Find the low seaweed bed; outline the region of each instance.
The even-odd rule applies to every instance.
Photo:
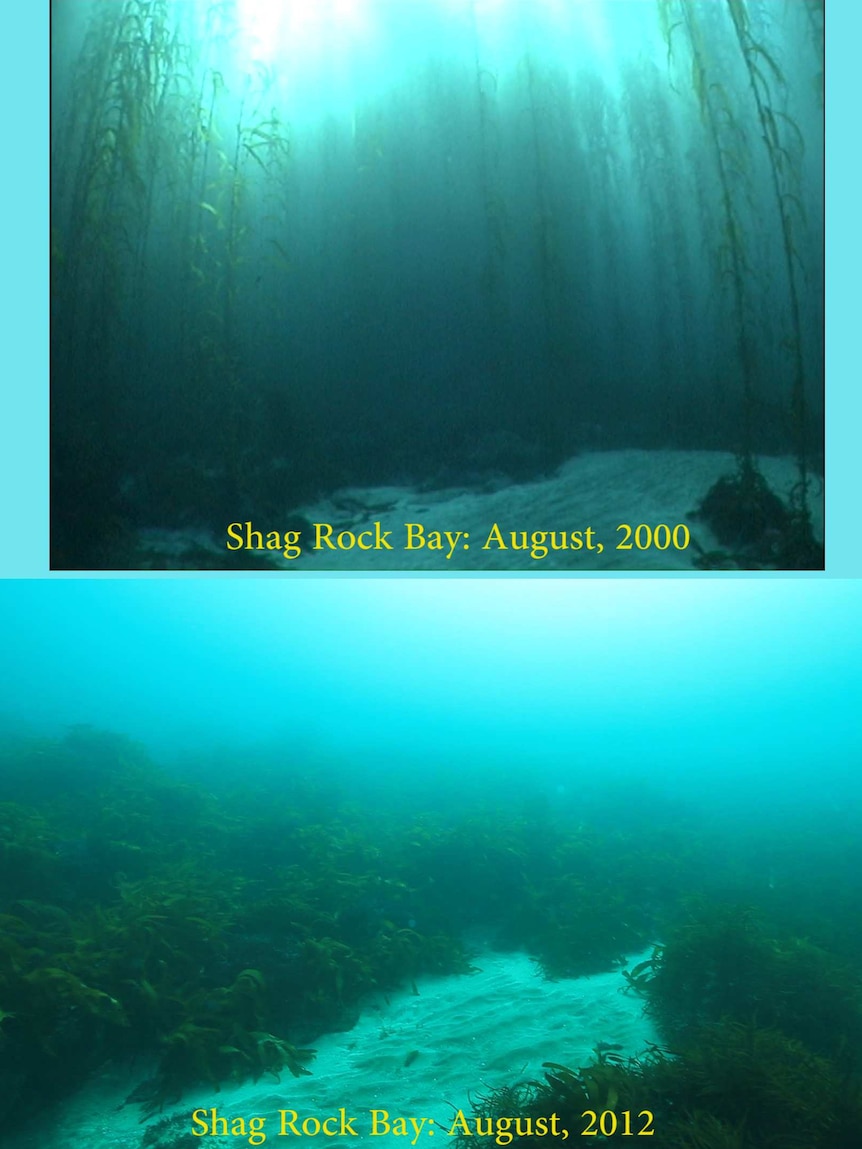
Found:
[[[23,741],[3,748],[0,795],[0,1122],[11,1133],[77,1090],[108,1064],[149,1065],[127,1099],[151,1119],[196,1088],[314,1073],[314,1040],[353,1027],[369,999],[423,979],[469,973],[476,955],[468,940],[479,929],[495,951],[526,951],[547,979],[620,971],[620,988],[641,1000],[662,1039],[636,1055],[598,1046],[589,1065],[546,1064],[544,1077],[474,1094],[479,1117],[558,1114],[572,1131],[588,1133],[589,1113],[614,1112],[595,1135],[607,1141],[630,1135],[620,1122],[649,1110],[659,1146],[850,1147],[861,1122],[862,985],[857,962],[862,934],[850,875],[861,871],[859,836],[849,824],[825,840],[813,821],[756,829],[742,846],[733,827],[690,820],[656,790],[608,778],[578,792],[575,809],[554,809],[542,796],[506,791],[485,776],[455,802],[439,791],[416,794],[407,818],[402,795],[356,795],[336,769],[306,773],[296,765],[215,791],[157,768],[138,746],[121,737],[79,727],[60,740]],[[623,955],[647,950],[650,955],[628,969]],[[765,883],[763,853],[778,859]]]

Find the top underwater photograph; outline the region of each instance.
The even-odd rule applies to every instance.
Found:
[[[653,571],[824,570],[824,0],[409,0],[53,0],[51,36],[51,569],[57,570]]]

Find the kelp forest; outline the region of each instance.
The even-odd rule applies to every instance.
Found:
[[[577,452],[626,449],[727,451],[730,469],[703,501],[712,523],[773,519],[780,523],[787,566],[823,565],[810,526],[810,501],[820,497],[823,442],[823,0],[532,0],[371,0],[265,3],[252,0],[55,0],[52,23],[52,208],[51,231],[52,567],[139,567],[141,530],[223,532],[228,522],[257,518],[288,526],[292,511],[320,494],[359,484],[467,485],[492,472],[515,484],[548,473]],[[758,470],[762,454],[792,457],[799,477],[790,500],[780,504]]]

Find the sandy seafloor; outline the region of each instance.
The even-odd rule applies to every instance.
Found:
[[[251,519],[254,530],[286,532],[297,515],[311,524],[324,523],[333,526],[333,538],[341,531],[387,530],[392,549],[312,550],[314,536],[306,529],[302,535],[303,554],[289,561],[277,550],[267,551],[267,558],[283,569],[387,571],[594,570],[693,570],[697,549],[617,549],[628,538],[619,525],[686,525],[704,552],[721,549],[709,528],[692,514],[718,478],[735,472],[735,456],[724,452],[627,449],[579,454],[566,462],[550,477],[518,483],[489,479],[483,486],[426,491],[408,487],[345,488],[315,503],[295,509],[285,522]],[[231,565],[226,554],[227,534],[217,538],[207,531],[141,531],[142,566],[146,567],[148,553],[179,567],[189,565],[184,557],[197,549]],[[538,559],[509,545],[508,531],[553,531],[569,533],[589,529],[604,549],[558,550]],[[760,457],[757,463],[773,491],[786,501],[800,477],[794,460],[788,457]],[[451,554],[425,546],[406,549],[408,523],[422,524],[426,541],[430,532],[465,532]],[[811,483],[811,510],[815,537],[823,539],[822,483],[816,476]],[[495,523],[508,547],[484,546]]]
[[[366,1003],[357,1026],[347,1032],[323,1035],[314,1045],[318,1055],[309,1065],[312,1075],[294,1079],[286,1069],[280,1078],[188,1093],[179,1104],[141,1124],[139,1106],[122,1102],[152,1069],[139,1064],[132,1069],[110,1065],[82,1091],[20,1133],[3,1141],[11,1149],[140,1149],[147,1130],[170,1116],[185,1115],[183,1145],[247,1145],[249,1136],[192,1136],[191,1113],[200,1108],[229,1118],[264,1116],[266,1144],[289,1145],[291,1135],[279,1137],[279,1110],[296,1110],[299,1117],[336,1115],[342,1107],[355,1116],[356,1137],[319,1137],[316,1142],[330,1147],[373,1143],[391,1149],[410,1145],[414,1136],[372,1136],[371,1109],[387,1110],[391,1118],[432,1118],[439,1126],[426,1122],[416,1144],[426,1143],[429,1129],[434,1129],[439,1149],[452,1142],[446,1135],[459,1108],[469,1116],[469,1092],[541,1077],[543,1061],[554,1061],[574,1068],[595,1061],[594,1048],[600,1041],[621,1046],[620,1057],[638,1056],[660,1040],[637,995],[628,991],[620,970],[574,979],[546,980],[533,960],[526,955],[488,952],[472,960],[477,973],[418,981],[416,995],[411,988]],[[177,1125],[166,1140],[149,1142],[157,1146],[176,1142]],[[629,956],[628,968],[653,952]]]

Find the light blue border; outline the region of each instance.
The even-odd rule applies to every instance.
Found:
[[[862,494],[862,468],[859,425],[862,418],[862,316],[860,278],[862,274],[862,247],[858,203],[858,158],[849,142],[859,137],[857,48],[862,31],[862,5],[856,0],[826,0],[826,400],[826,481],[827,485],[826,532],[827,575],[858,578],[862,573],[862,518],[859,501]]]
[[[4,240],[0,274],[0,332],[0,577],[43,578],[82,577],[80,573],[50,574],[48,565],[48,256],[49,4],[14,4],[4,18],[7,52],[0,78],[0,98],[4,112],[4,156],[8,165],[0,189]],[[862,237],[858,216],[858,149],[851,142],[858,137],[857,46],[862,40],[862,4],[857,0],[827,0],[827,192],[826,196],[827,228],[827,504],[826,527],[827,578],[862,576],[862,477],[860,431],[862,424],[862,313],[861,309]],[[286,576],[253,572],[96,572],[86,577],[123,578],[280,578]],[[824,577],[816,572],[723,573],[719,575],[655,572],[614,572],[616,578]],[[402,572],[297,574],[289,578],[356,578],[453,577],[446,572],[409,575]],[[607,578],[607,572],[464,574],[458,577]]]
[[[0,217],[3,227],[3,248],[0,262],[0,514],[0,576],[42,577],[48,572],[48,216],[49,4],[36,2],[11,6],[4,14],[4,60],[0,75],[0,106],[3,110],[4,179],[0,182]]]

